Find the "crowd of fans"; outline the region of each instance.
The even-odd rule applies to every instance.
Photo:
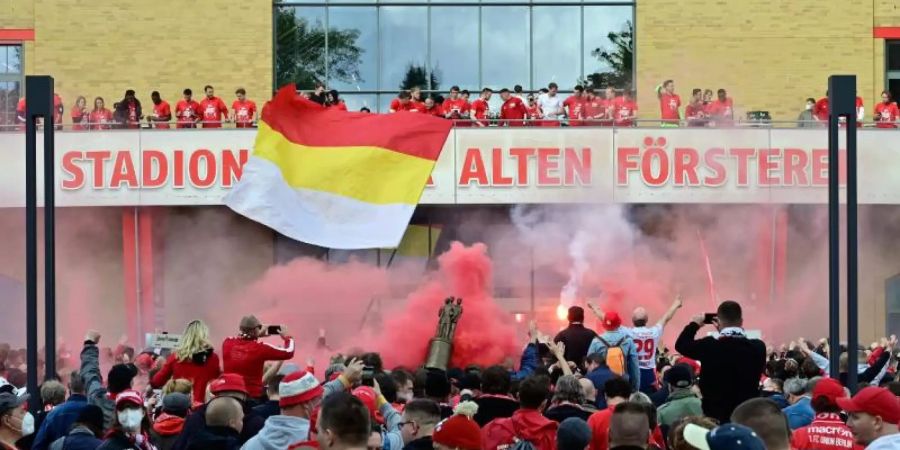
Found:
[[[678,297],[660,320],[651,325],[646,309],[635,308],[628,328],[617,313],[588,305],[599,321],[600,334],[585,326],[585,310],[578,306],[568,309],[568,326],[552,339],[532,324],[519,363],[453,368],[397,367],[387,370],[377,352],[333,357],[325,368],[293,365],[295,343],[285,326],[267,326],[251,315],[240,320],[237,334],[224,340],[219,356],[202,321],[192,321],[171,354],[152,349],[136,354],[121,341],[118,349],[100,348],[101,334],[88,331],[80,355],[80,368],[69,373],[65,382],[50,376],[36,393],[25,392],[20,352],[0,347],[3,379],[0,383],[0,449],[106,450],[293,449],[350,450],[478,450],[769,449],[900,449],[900,381],[896,381],[898,338],[891,336],[865,349],[830,349],[824,340],[817,345],[801,339],[776,349],[746,335],[739,303],[724,301],[714,313],[696,316],[681,331],[671,352],[662,342],[663,330],[683,305]],[[828,378],[830,353],[840,352],[839,378]],[[857,371],[860,388],[852,397],[845,386],[849,371]],[[847,367],[848,351],[859,351],[859,367]],[[704,327],[715,326],[716,334],[698,339],[697,333]],[[114,358],[105,378],[101,374],[101,359]],[[37,401],[41,406],[36,416],[27,411]],[[277,337],[277,345],[263,340]]]

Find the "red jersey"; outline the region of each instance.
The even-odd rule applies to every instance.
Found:
[[[566,108],[569,119],[570,126],[584,126],[585,110],[585,106],[586,100],[582,97],[577,97],[574,95],[570,95],[563,103],[563,107]]]
[[[154,127],[162,129],[169,129],[170,127],[168,120],[171,119],[171,111],[169,103],[162,99],[159,104],[154,104],[153,109],[155,116],[158,118],[169,117],[164,121],[153,121]]]
[[[813,114],[817,120],[824,121],[828,121],[829,117],[829,101],[827,97],[823,97],[816,102],[813,109]]]
[[[727,126],[732,124],[734,116],[733,109],[733,100],[730,98],[726,98],[723,102],[717,99],[711,102],[707,106],[707,113],[710,115],[717,126]]]
[[[412,111],[415,107],[412,100],[409,101],[403,104],[398,97],[392,100],[390,106],[390,110],[395,112],[404,111]]]
[[[607,450],[609,447],[609,431],[610,423],[614,408],[611,407],[592,414],[587,421],[591,432],[591,441],[589,445],[589,450]]]
[[[701,127],[706,126],[707,122],[706,117],[706,106],[701,102],[692,102],[685,107],[685,118],[689,127]]]
[[[452,119],[460,119],[467,115],[470,110],[470,104],[464,99],[460,97],[454,100],[449,98],[444,101],[442,105],[445,116]]]
[[[487,126],[487,121],[483,120],[487,118],[487,113],[489,110],[489,105],[487,101],[482,98],[478,98],[471,103],[472,118],[476,120],[475,121],[483,126]]]
[[[201,105],[195,101],[192,100],[188,102],[182,99],[177,104],[175,113],[178,120],[177,128],[194,128],[197,118],[199,118],[201,114]]]
[[[534,125],[535,121],[541,118],[542,114],[539,106],[536,102],[530,106],[525,105],[526,111],[526,117],[530,120],[525,124],[529,126]]]
[[[443,117],[443,112],[440,106],[435,104],[431,109],[424,107],[420,110],[417,112],[437,117]]]
[[[342,101],[337,102],[339,103],[333,104],[328,106],[328,109],[332,109],[344,111],[347,111],[346,103]]]
[[[595,96],[585,99],[583,106],[583,113],[589,124],[593,125],[597,125],[596,121],[602,119],[606,112],[604,99]]]
[[[662,93],[659,98],[661,113],[661,119],[669,121],[676,121],[680,119],[679,110],[681,103],[680,97],[676,94]]]
[[[518,439],[527,441],[537,450],[557,450],[556,434],[558,427],[557,423],[544,417],[539,411],[520,409],[513,413],[512,417],[506,418],[498,418],[485,425],[482,429],[482,450],[506,450],[512,448]]]
[[[409,111],[412,112],[420,112],[425,109],[425,105],[424,102],[417,101],[412,99],[409,103],[410,106]]]
[[[64,109],[61,97],[57,94],[54,93],[54,123],[58,126],[62,124],[63,117],[63,113]]]
[[[881,128],[898,128],[896,123],[900,117],[900,110],[895,102],[885,103],[881,102],[876,105],[874,115],[874,119],[876,122],[876,127]]]
[[[522,100],[518,97],[510,96],[511,97],[502,104],[500,115],[500,119],[506,121],[507,125],[513,127],[519,127],[524,126],[523,118],[524,119],[531,116],[532,112],[537,116],[539,112],[535,111],[529,112]]]
[[[791,441],[791,447],[796,450],[862,450],[863,446],[857,445],[850,429],[841,419],[839,415],[826,413],[816,415],[814,421],[808,426],[797,429],[793,433]]]
[[[221,375],[220,361],[218,356],[211,349],[206,352],[197,353],[185,361],[177,361],[175,354],[170,355],[166,360],[162,368],[154,375],[150,381],[151,386],[156,389],[161,389],[169,379],[189,379],[193,384],[193,399],[204,399],[207,384]]]
[[[111,128],[109,124],[113,121],[113,113],[109,110],[104,108],[99,110],[93,110],[89,115],[90,128],[93,130],[98,130],[107,129]]]
[[[82,130],[86,130],[90,127],[87,125],[90,121],[90,113],[87,109],[83,108],[80,109],[74,106],[70,114],[73,124],[73,130],[79,131]]]
[[[615,126],[630,127],[634,125],[634,120],[636,116],[637,108],[636,102],[632,99],[627,99],[623,97],[618,97],[615,105],[614,116]]]
[[[203,128],[219,128],[222,126],[221,122],[223,118],[228,116],[228,111],[226,106],[222,100],[217,97],[211,98],[204,98],[199,105],[203,115]]]
[[[127,113],[126,122],[128,128],[140,128],[140,118],[137,111],[137,106],[136,102],[129,102],[127,105]]]
[[[294,355],[294,341],[290,338],[284,338],[284,349],[253,339],[248,339],[241,337],[230,337],[225,339],[222,350],[223,356],[223,372],[228,373],[236,373],[243,376],[248,392],[249,398],[256,399],[261,397],[264,391],[262,380],[265,362],[291,359]]]
[[[25,116],[26,114],[26,104],[25,97],[20,97],[17,103],[16,110],[16,122],[20,124],[24,124],[26,120]]]
[[[253,120],[257,110],[254,102],[246,99],[243,101],[235,100],[232,105],[232,110],[234,114],[235,121],[238,128],[243,128],[252,126]],[[345,105],[342,101],[340,104]],[[346,110],[346,106],[344,106],[344,110]]]

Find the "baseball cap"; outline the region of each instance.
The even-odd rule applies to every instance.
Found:
[[[126,390],[119,393],[116,397],[115,403],[117,408],[122,405],[127,404],[136,406],[143,407],[144,403],[143,397],[138,391],[134,390]]]
[[[226,373],[210,383],[210,392],[215,395],[224,392],[239,392],[248,395],[248,393],[244,379],[241,375],[230,373]]]
[[[377,406],[378,396],[374,389],[368,386],[360,386],[352,391],[352,395],[358,398],[366,407],[369,410],[370,414],[378,424],[383,424],[385,423],[383,415],[379,411]]]
[[[677,364],[671,367],[666,373],[664,377],[664,381],[669,384],[679,388],[687,388],[693,385],[693,375],[689,366],[682,364]]]
[[[603,327],[608,331],[612,331],[617,329],[621,326],[622,320],[618,313],[614,311],[604,313]]]
[[[582,419],[577,417],[571,417],[562,421],[559,425],[557,431],[557,438],[558,448],[563,449],[584,449],[590,444],[592,433],[590,428],[586,422]]]
[[[848,413],[857,413],[862,412],[874,416],[879,416],[886,422],[892,424],[898,424],[900,421],[900,401],[888,389],[876,387],[865,387],[851,398],[839,398],[835,401],[841,409]]]
[[[19,396],[9,392],[5,392],[0,395],[0,413],[4,413],[7,411],[20,407],[28,401],[30,395],[26,394]]]
[[[829,403],[834,404],[836,403],[837,399],[846,397],[846,393],[844,388],[837,379],[830,378],[824,378],[817,381],[812,392],[812,398],[825,397],[829,400]]]
[[[766,446],[758,435],[751,429],[745,426],[736,424],[726,424],[710,430],[695,424],[687,424],[684,429],[684,437],[686,442],[695,447],[701,450],[766,450]]]
[[[240,327],[239,325],[240,330],[246,332],[255,330],[262,325],[260,321],[253,315],[243,316],[240,322]]]
[[[287,407],[308,402],[322,395],[324,390],[312,373],[304,371],[298,371],[285,376],[279,386],[279,393],[280,399],[278,404],[282,407]]]
[[[191,401],[189,396],[185,394],[177,392],[174,392],[164,395],[162,401],[163,405],[163,411],[173,413],[183,413],[188,411],[191,405]]]
[[[478,450],[482,448],[482,440],[481,431],[477,423],[473,420],[463,415],[456,414],[436,425],[433,434],[433,441],[438,444],[453,448],[464,450]]]

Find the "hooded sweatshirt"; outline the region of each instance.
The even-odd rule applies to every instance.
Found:
[[[306,419],[297,417],[281,415],[276,415],[268,418],[259,434],[247,441],[242,448],[242,450],[283,450],[295,443],[308,440],[310,429],[310,421]]]
[[[526,441],[532,444],[536,450],[556,450],[556,435],[558,423],[544,417],[538,410],[520,409],[514,413],[511,418],[502,418],[496,419],[486,425],[482,430],[483,450],[496,450],[500,448],[512,447],[517,439]]]
[[[174,445],[184,428],[185,418],[164,413],[157,418],[152,427],[151,432],[151,436],[152,440],[160,450],[170,450]]]
[[[156,389],[161,389],[170,378],[191,380],[193,387],[193,399],[204,399],[207,384],[221,375],[220,360],[211,348],[204,351],[193,354],[191,359],[179,361],[174,354],[170,355],[161,369],[155,373],[150,381],[151,386]]]

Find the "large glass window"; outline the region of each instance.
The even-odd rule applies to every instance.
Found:
[[[378,42],[377,9],[373,7],[330,7],[328,11],[329,41],[328,51],[329,55],[328,59],[329,87],[335,88],[343,92],[351,90],[377,90]]]
[[[540,6],[532,8],[533,26],[532,79],[535,87],[542,87],[551,82],[555,82],[563,89],[571,89],[577,83],[582,73],[581,68],[582,39],[581,26],[581,7],[573,6]]]
[[[22,66],[22,47],[19,45],[0,45],[0,132],[13,129],[16,122],[16,108],[21,92],[23,71]]]
[[[888,41],[886,44],[886,59],[885,63],[886,69],[886,80],[887,88],[891,93],[893,99],[900,99],[900,41]]]
[[[276,9],[276,39],[278,50],[276,57],[276,84],[279,86],[290,83],[295,83],[298,89],[306,90],[314,88],[316,81],[324,81],[326,77],[326,47],[327,39],[325,14],[327,10],[323,7],[284,7]]]
[[[402,88],[409,88],[413,86],[427,86],[429,80],[421,75],[427,72],[427,7],[388,6],[380,8],[379,21],[379,27],[381,43],[381,76],[380,89],[388,91],[396,91]]]
[[[511,89],[518,84],[527,88],[531,85],[530,80],[530,25],[529,8],[522,6],[482,7],[482,21],[481,81],[483,85],[499,88],[507,87]]]
[[[611,86],[618,88],[633,87],[633,40],[633,7],[627,6],[585,6],[584,11],[584,75],[595,85],[600,87]]]
[[[480,89],[478,71],[473,69],[478,67],[478,48],[479,34],[478,7],[441,7],[431,7],[430,34],[431,47],[430,52],[431,70],[440,87],[432,85],[431,89],[447,89],[453,85],[458,85],[463,89],[476,90]]]

